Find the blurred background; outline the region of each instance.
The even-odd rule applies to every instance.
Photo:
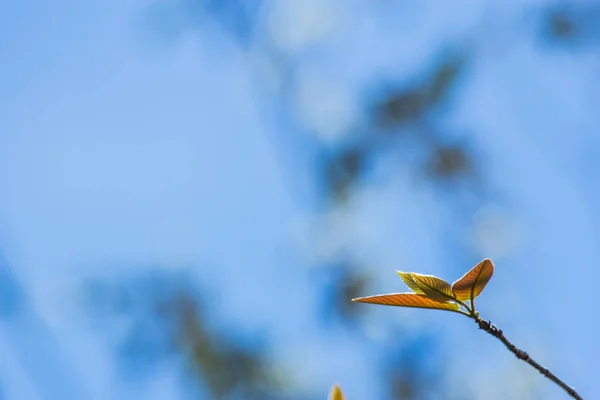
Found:
[[[600,397],[596,374],[600,350],[598,312],[593,303],[599,273],[600,233],[600,3],[593,1],[462,2],[370,0],[179,0],[53,1],[0,1],[0,399],[325,399],[333,383],[340,384],[348,399],[566,399],[566,394],[466,319],[450,313],[350,303],[352,297],[406,290],[395,270],[435,274],[452,282],[486,256],[495,260],[496,273],[477,303],[481,314],[504,330],[507,337],[589,399]]]

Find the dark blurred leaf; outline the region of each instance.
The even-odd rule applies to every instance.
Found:
[[[414,123],[445,101],[459,74],[463,69],[466,59],[462,56],[456,56],[452,55],[445,58],[438,64],[432,74],[417,85],[407,89],[389,93],[382,99],[375,104],[374,113],[375,126],[385,129],[398,128],[410,123]]]
[[[440,64],[438,68],[433,75],[433,78],[427,90],[427,100],[431,106],[436,106],[445,101],[449,94],[449,93],[466,64],[466,58],[462,55],[451,55],[444,59]]]
[[[385,362],[385,381],[389,386],[390,399],[415,400],[422,400],[434,398],[443,398],[441,391],[439,368],[432,368],[434,365],[440,367],[440,361],[436,349],[436,339],[425,334],[412,338],[407,338],[401,343],[397,344],[395,349],[389,355]]]
[[[353,319],[361,312],[348,301],[348,300],[359,296],[366,288],[369,282],[368,277],[363,274],[356,272],[344,275],[339,282],[336,299],[336,308],[339,314],[340,315],[349,320]]]
[[[329,195],[338,201],[344,201],[360,177],[365,167],[368,148],[364,147],[357,146],[344,149],[325,160],[324,173],[325,184]]]
[[[543,36],[552,43],[564,44],[581,46],[582,45],[600,45],[600,4],[596,3],[586,3],[577,4],[573,3],[566,6],[552,7],[548,10],[544,19],[543,28]]]
[[[376,125],[381,128],[394,128],[409,122],[413,122],[422,116],[426,110],[428,105],[426,102],[427,96],[425,92],[425,88],[420,88],[416,91],[400,92],[392,93],[382,100],[376,107],[375,115],[377,120]]]
[[[565,39],[573,37],[576,33],[577,29],[576,22],[572,20],[572,17],[563,12],[553,12],[549,17],[549,33],[553,36],[557,38]]]
[[[336,265],[331,265],[318,270],[320,278],[324,278],[324,284],[320,288],[322,295],[322,302],[321,317],[324,323],[328,324],[332,322],[341,322],[345,324],[351,324],[357,321],[355,319],[365,312],[364,308],[358,307],[354,304],[350,302],[350,299],[355,298],[366,292],[370,280],[368,275],[361,269],[350,263],[344,263]]]
[[[445,146],[441,145],[435,148],[429,159],[425,168],[428,174],[434,178],[443,180],[466,174],[472,172],[474,169],[473,164],[466,149],[460,146]]]

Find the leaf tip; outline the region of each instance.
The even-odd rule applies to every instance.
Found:
[[[337,385],[334,385],[331,392],[330,397],[331,400],[344,400],[344,397],[340,387],[336,384]]]
[[[411,274],[410,272],[406,272],[398,270],[395,272],[404,280],[408,279],[412,279]]]

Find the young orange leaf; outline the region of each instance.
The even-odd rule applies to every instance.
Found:
[[[471,301],[479,295],[493,275],[494,269],[494,265],[490,259],[484,259],[461,278],[452,284],[452,290],[458,299],[462,301],[471,300]]]
[[[352,299],[353,302],[358,302],[394,306],[418,308],[424,308],[456,311],[460,309],[459,304],[447,302],[440,302],[432,299],[424,295],[413,293],[393,293],[391,294],[386,294],[363,297]]]
[[[338,385],[334,385],[334,386],[332,389],[330,396],[330,400],[344,400],[344,397],[342,392]]]
[[[425,294],[419,287],[414,280],[412,276],[412,273],[403,272],[401,271],[397,271],[398,274],[402,279],[407,286],[416,293],[419,294]]]
[[[456,298],[449,283],[437,277],[430,275],[424,275],[415,273],[411,273],[412,278],[423,294],[432,299],[441,302],[447,302],[453,300]]]

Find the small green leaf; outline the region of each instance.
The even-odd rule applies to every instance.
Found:
[[[439,278],[432,275],[424,275],[415,273],[411,273],[412,278],[421,291],[428,297],[439,302],[446,302],[456,300],[456,298],[449,283]]]
[[[344,400],[344,396],[339,386],[338,385],[334,385],[330,394],[330,400]]]
[[[484,259],[462,277],[452,284],[452,290],[456,296],[456,298],[462,301],[470,300],[473,301],[481,292],[492,277],[494,270],[493,262],[489,259]]]
[[[419,294],[425,294],[419,287],[415,282],[412,276],[412,273],[403,272],[401,271],[397,271],[398,274],[402,279],[407,286],[416,293]]]
[[[388,294],[370,296],[352,299],[353,302],[358,302],[384,305],[416,308],[424,308],[444,310],[456,311],[460,308],[458,304],[449,302],[440,302],[424,295],[413,293],[394,293]]]

